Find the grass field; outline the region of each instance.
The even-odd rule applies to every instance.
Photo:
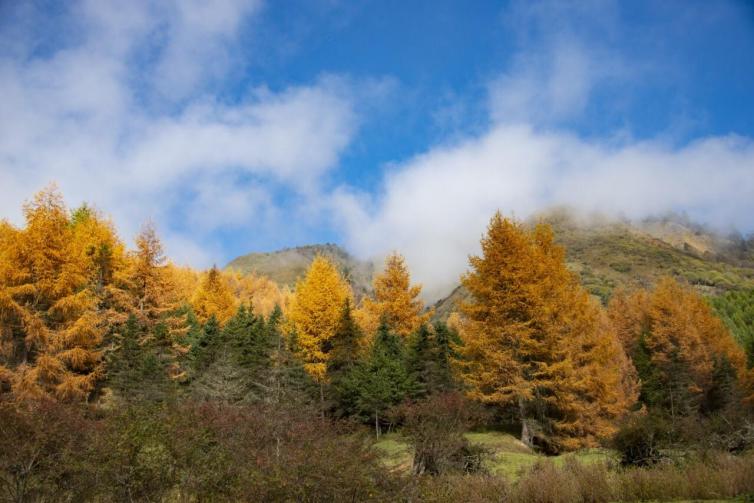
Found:
[[[504,476],[510,480],[514,480],[538,461],[547,457],[533,451],[510,434],[496,431],[470,432],[465,435],[470,443],[484,447],[490,452],[486,462],[486,468],[490,473]],[[409,471],[412,465],[412,450],[408,443],[397,433],[391,433],[383,436],[376,444],[386,465],[393,469]],[[580,462],[589,463],[616,459],[615,453],[606,449],[586,449],[581,451],[552,458],[557,465],[561,465],[569,457],[576,457]]]
[[[587,449],[555,457],[547,457],[534,452],[512,435],[497,431],[465,433],[466,438],[473,444],[485,447],[490,452],[485,464],[488,472],[508,481],[510,485],[496,486],[487,479],[470,476],[461,483],[458,479],[448,487],[443,486],[442,476],[429,501],[453,501],[472,496],[473,501],[495,500],[501,493],[516,497],[515,501],[569,501],[572,496],[576,499],[572,484],[587,484],[581,490],[586,495],[599,496],[593,501],[612,501],[604,498],[605,480],[609,480],[617,494],[625,494],[625,501],[665,501],[690,502],[694,501],[717,502],[727,501],[754,502],[754,494],[731,499],[718,499],[720,494],[742,492],[729,486],[737,478],[728,476],[740,472],[741,467],[728,470],[721,466],[719,473],[726,473],[721,482],[715,472],[706,470],[699,471],[699,466],[691,466],[689,475],[682,475],[668,465],[661,473],[644,472],[640,470],[633,474],[616,471],[605,472],[603,467],[594,466],[596,474],[611,473],[615,476],[589,477],[579,481],[579,472],[570,475],[566,463],[569,458],[575,458],[583,465],[607,461],[617,461],[616,453],[608,449]],[[399,433],[391,433],[384,436],[375,444],[385,465],[391,469],[406,474],[410,473],[412,465],[412,448]],[[535,473],[533,485],[530,469],[535,463],[545,459],[552,461],[556,468],[565,469],[557,476],[550,470]],[[693,494],[706,495],[711,499],[684,499],[677,496],[687,497]],[[667,499],[657,500],[648,495],[666,494]],[[572,481],[567,478],[576,476]]]

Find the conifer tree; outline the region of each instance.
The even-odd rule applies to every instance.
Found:
[[[152,223],[147,223],[142,228],[136,238],[137,249],[131,255],[130,265],[126,278],[133,300],[133,307],[132,311],[146,327],[150,328],[165,317],[166,313],[178,308],[174,282],[167,265],[162,244]]]
[[[327,367],[328,376],[331,381],[337,381],[339,377],[353,368],[358,362],[360,358],[362,334],[352,315],[351,302],[350,298],[346,298],[339,323],[334,335],[330,342],[330,356]]]
[[[418,297],[421,292],[421,285],[410,285],[410,275],[404,259],[399,253],[392,253],[386,258],[384,271],[380,274],[376,275],[373,281],[374,299],[367,297],[363,299],[361,307],[356,314],[363,331],[370,337],[374,335],[379,325],[385,320],[389,328],[402,337],[407,337],[414,332],[431,317],[431,312],[424,312],[424,304]]]
[[[219,324],[223,324],[232,317],[236,309],[236,303],[229,286],[222,274],[214,265],[204,276],[201,282],[199,289],[192,300],[192,305],[195,312],[200,321],[204,322],[213,316]]]
[[[715,316],[709,304],[690,288],[682,285],[672,278],[663,278],[651,292],[640,291],[630,295],[620,293],[610,302],[609,311],[612,322],[622,337],[625,346],[633,359],[642,383],[640,397],[644,404],[657,411],[668,414],[673,419],[702,411],[711,412],[722,402],[719,398],[720,388],[726,388],[746,375],[746,360],[744,352],[736,343],[720,319]]]
[[[332,340],[338,329],[342,315],[342,306],[352,295],[349,287],[331,261],[322,256],[316,256],[305,277],[297,283],[295,296],[290,317],[296,334],[299,350],[306,370],[320,386],[320,399],[321,411],[324,419],[324,386],[327,380],[327,367],[332,347]]]
[[[359,415],[364,418],[370,418],[374,421],[376,436],[381,434],[381,420],[386,410],[404,400],[414,387],[406,367],[406,358],[403,342],[400,337],[390,332],[387,323],[382,323],[373,342],[369,356],[361,364],[354,367],[341,382],[339,392],[349,412]]]
[[[221,328],[215,316],[212,314],[204,325],[200,337],[190,348],[188,355],[195,373],[200,372],[206,369],[214,359],[218,348],[221,344]]]
[[[441,321],[437,321],[434,325],[434,339],[436,351],[435,359],[436,363],[436,374],[434,380],[433,390],[438,391],[451,391],[455,386],[455,380],[453,374],[453,361],[457,360],[459,356],[455,348],[459,346],[461,342],[457,332]]]
[[[51,395],[64,400],[78,400],[87,398],[102,373],[100,352],[107,320],[107,310],[101,309],[104,283],[109,280],[108,265],[116,266],[110,253],[98,254],[102,247],[110,246],[114,249],[120,245],[111,229],[93,217],[85,222],[90,232],[80,232],[83,218],[70,218],[61,196],[53,186],[39,193],[23,208],[26,224],[23,229],[11,229],[7,224],[3,226],[4,247],[0,254],[0,367],[0,377],[17,397]]]
[[[723,295],[713,298],[711,302],[717,314],[725,323],[734,337],[739,343],[745,351],[747,358],[747,368],[751,369],[754,368],[754,290],[736,291],[727,292]]]
[[[108,358],[107,381],[111,388],[117,393],[124,396],[135,387],[139,380],[142,354],[139,342],[141,335],[136,316],[132,314],[128,318],[117,337],[118,349],[109,353]]]
[[[431,392],[433,387],[434,381],[436,358],[436,352],[433,346],[434,341],[429,329],[426,324],[422,324],[416,332],[410,336],[408,342],[407,369],[411,378],[414,388],[411,394],[416,398],[425,396]]]
[[[315,394],[316,384],[311,377],[305,370],[303,365],[296,355],[298,349],[294,337],[286,339],[282,333],[281,324],[283,315],[281,307],[277,306],[270,315],[265,326],[270,349],[270,356],[269,363],[264,374],[259,377],[260,387],[264,393],[264,401],[278,408],[287,406],[298,407],[306,407],[312,403],[312,398]]]
[[[460,368],[472,398],[500,406],[516,417],[521,424],[522,440],[530,444],[536,441],[554,452],[595,443],[615,431],[614,423],[633,401],[635,392],[632,381],[624,379],[621,371],[627,368],[627,359],[615,335],[603,318],[599,309],[580,286],[575,276],[566,268],[563,250],[554,243],[551,228],[539,224],[532,232],[496,212],[482,241],[482,255],[470,257],[471,272],[461,279],[473,299],[463,306],[461,359]]]
[[[128,402],[139,402],[143,401],[158,402],[169,400],[173,398],[175,390],[174,383],[169,376],[166,362],[155,337],[147,335],[144,327],[140,326],[137,316],[132,313],[128,318],[125,324],[121,326],[115,340],[117,347],[108,353],[107,364],[107,384],[116,394],[119,398]]]

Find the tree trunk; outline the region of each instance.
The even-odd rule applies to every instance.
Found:
[[[532,447],[533,442],[532,433],[529,427],[528,422],[525,415],[525,407],[523,399],[519,398],[518,402],[519,404],[519,413],[521,425],[521,442],[530,447]]]
[[[323,381],[320,381],[320,397],[321,419],[324,424],[325,419],[325,415],[324,394],[324,385]]]
[[[376,437],[379,438],[381,431],[380,433],[379,417],[377,409],[375,412],[375,427]]]

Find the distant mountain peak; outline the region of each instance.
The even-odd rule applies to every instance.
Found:
[[[262,252],[250,253],[236,258],[229,262],[225,269],[238,271],[244,274],[254,273],[268,277],[280,285],[293,287],[298,279],[304,275],[316,255],[323,255],[332,260],[351,284],[355,294],[360,297],[371,291],[371,279],[375,268],[371,262],[360,260],[354,257],[341,247],[333,243],[315,244],[286,248],[271,252]]]

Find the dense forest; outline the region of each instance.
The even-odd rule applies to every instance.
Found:
[[[680,280],[664,276],[648,288],[617,289],[608,296],[591,295],[567,264],[566,254],[546,222],[531,226],[496,213],[460,282],[467,293],[447,317],[433,317],[400,254],[390,254],[367,291],[355,291],[348,273],[323,254],[317,256],[291,289],[258,274],[213,268],[203,271],[176,266],[166,258],[154,225],[145,225],[129,250],[106,215],[85,205],[70,211],[56,188],[40,191],[23,209],[26,224],[18,227],[0,220],[0,474],[0,497],[9,501],[595,501],[736,497],[754,492],[754,291],[735,290],[708,299]],[[509,476],[492,469],[490,447],[471,440],[488,432],[514,439],[518,448],[537,455],[536,463]],[[411,463],[394,465],[385,460],[386,439],[405,443]],[[602,452],[590,463],[576,454]]]

